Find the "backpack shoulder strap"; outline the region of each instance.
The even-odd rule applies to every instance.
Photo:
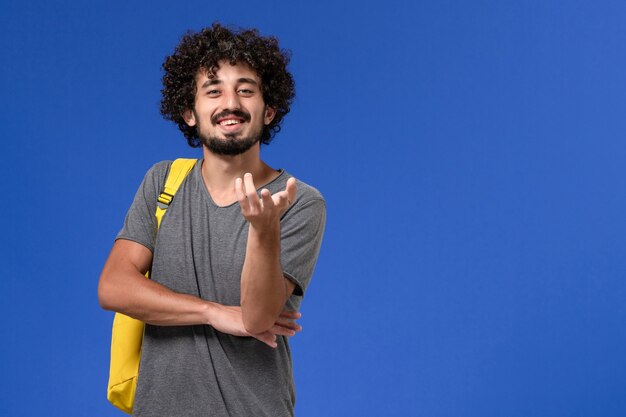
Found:
[[[178,189],[197,161],[197,159],[192,159],[178,158],[171,165],[164,187],[157,200],[156,218],[158,227],[159,227],[163,216],[171,203]]]

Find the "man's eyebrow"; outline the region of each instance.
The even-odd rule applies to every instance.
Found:
[[[245,78],[240,78],[238,79],[238,83],[246,83],[256,85],[258,86],[258,82],[256,80],[249,78],[247,78],[243,77]]]
[[[222,81],[218,79],[214,78],[212,79],[208,79],[202,84],[201,88],[205,88],[214,85],[223,83],[222,82]]]
[[[208,79],[202,84],[201,88],[205,88],[211,86],[220,84],[224,83],[222,81],[216,78],[212,78],[214,79]],[[237,80],[238,85],[239,84],[243,84],[245,83],[254,85],[258,86],[258,82],[255,80],[251,78],[242,77]]]

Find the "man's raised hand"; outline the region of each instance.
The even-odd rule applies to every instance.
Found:
[[[280,217],[289,206],[295,201],[297,188],[295,178],[290,178],[287,182],[285,190],[276,193],[272,195],[269,190],[265,188],[261,190],[261,197],[258,196],[251,173],[246,173],[243,179],[237,178],[235,182],[235,192],[244,217],[254,228],[261,229],[268,227],[276,226]]]

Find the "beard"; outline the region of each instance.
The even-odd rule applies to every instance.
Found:
[[[202,143],[208,150],[216,154],[221,155],[233,156],[241,154],[247,151],[260,141],[260,135],[243,137],[244,138],[238,138],[234,135],[227,134],[223,139],[216,136],[205,135],[199,132],[199,136]]]
[[[213,153],[219,155],[235,156],[243,153],[247,151],[260,141],[262,134],[262,127],[255,131],[251,132],[249,136],[242,137],[238,137],[238,134],[224,134],[223,138],[215,135],[205,134],[200,123],[200,119],[196,114],[196,120],[198,121],[197,130],[199,138],[204,146]],[[211,122],[215,127],[217,124],[217,119],[232,114],[243,118],[245,122],[250,122],[250,115],[238,110],[221,113],[212,118]]]

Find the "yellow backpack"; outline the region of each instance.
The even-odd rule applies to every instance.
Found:
[[[112,331],[110,367],[107,398],[114,406],[127,413],[132,414],[136,390],[144,328],[144,323],[120,313],[115,313]],[[157,229],[160,225],[163,216],[182,182],[196,163],[196,159],[181,159],[174,160],[171,166],[163,190],[159,196],[155,215],[157,219]],[[149,278],[149,272],[145,276]]]

